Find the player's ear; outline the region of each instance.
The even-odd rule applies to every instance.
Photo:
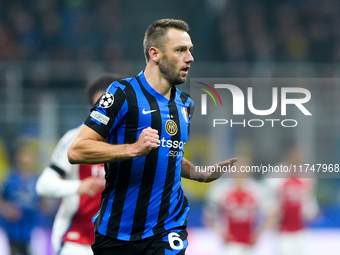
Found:
[[[150,47],[149,52],[150,59],[157,63],[159,62],[161,56],[159,55],[161,55],[161,51],[156,47]]]

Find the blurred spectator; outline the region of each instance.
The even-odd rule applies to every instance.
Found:
[[[46,200],[40,200],[35,191],[35,186],[38,175],[37,171],[38,167],[37,160],[37,141],[28,138],[18,139],[13,167],[8,171],[8,175],[3,186],[3,191],[0,198],[0,214],[2,217],[3,226],[8,236],[12,255],[27,255],[31,254],[31,235],[33,230],[37,227],[51,227],[52,216],[54,207],[53,204]]]
[[[62,45],[61,36],[61,18],[58,14],[56,10],[51,10],[43,13],[40,18],[41,26],[40,30],[41,34],[41,47],[42,57],[50,55],[54,52]]]
[[[9,21],[17,43],[16,48],[16,58],[19,60],[28,60],[33,58],[37,53],[39,42],[39,35],[37,30],[37,26],[32,12],[24,6],[18,2],[14,2],[10,7],[8,11]]]
[[[338,1],[331,0],[321,1],[278,1],[272,2],[264,1],[242,1],[230,0],[225,6],[225,10],[220,15],[220,36],[224,45],[221,49],[226,61],[250,61],[271,60],[279,62],[296,61],[327,62],[334,62],[333,53],[337,51],[337,47],[340,39],[338,31],[335,27],[339,22],[338,14],[340,6]]]
[[[9,29],[6,25],[6,24],[1,22],[1,19],[0,21],[0,61],[9,60],[13,59],[14,58],[15,42],[15,41],[12,34],[10,33]]]

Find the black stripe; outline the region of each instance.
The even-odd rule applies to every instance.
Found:
[[[65,171],[54,164],[52,164],[51,163],[50,168],[56,171],[61,177],[65,177],[66,173]]]
[[[189,95],[183,92],[181,92],[180,98],[183,104],[185,105],[189,97]]]
[[[131,79],[129,83],[127,80],[120,80],[118,81],[121,85],[126,86],[131,86],[130,82],[131,82],[132,79]]]
[[[174,219],[176,221],[182,216],[184,212],[188,205],[188,201],[186,197],[184,196],[182,205],[180,202],[179,204],[178,202],[178,208],[181,204],[182,206],[181,205],[181,209],[180,211]]]
[[[188,114],[190,115],[190,119],[191,119],[194,113],[195,107],[194,103],[191,99],[190,105],[188,109]]]
[[[111,117],[112,116],[116,117],[114,119],[112,118],[109,120],[108,125],[110,128],[113,125],[115,120],[125,101],[126,97],[126,96],[122,90],[119,86],[114,95],[114,107],[109,107],[107,110],[106,115]]]
[[[153,150],[146,156],[143,175],[141,183],[137,200],[136,208],[139,210],[135,212],[131,234],[131,241],[139,239],[142,237],[141,234],[144,232],[146,219],[147,219],[148,207],[151,196],[152,190],[157,168],[158,156],[159,148]],[[151,113],[151,127],[159,131],[159,136],[161,136],[162,125],[162,121],[159,106],[155,97],[150,94],[144,87],[138,77],[136,78],[143,93],[148,102],[151,109],[156,111]],[[140,233],[140,237],[136,234]]]
[[[131,173],[132,159],[129,160],[121,161],[118,168],[118,175],[117,186],[115,191],[115,195],[112,207],[109,221],[107,231],[113,238],[117,238],[121,220],[129,182]],[[120,81],[121,83],[124,82],[126,86],[125,90],[126,97],[128,104],[128,111],[126,117],[126,124],[124,136],[124,143],[133,143],[136,141],[137,135],[138,119],[139,115],[136,94],[133,88],[129,83],[124,81]]]
[[[169,157],[167,172],[165,183],[163,190],[162,197],[159,214],[158,217],[158,226],[156,232],[160,229],[165,232],[164,226],[164,222],[167,217],[168,217],[169,213],[170,201],[170,197],[171,195],[175,177],[176,163],[177,158],[175,157]],[[170,100],[168,105],[170,113],[173,117],[172,120],[174,120],[178,126],[178,132],[174,135],[171,138],[172,141],[180,141],[181,137],[181,130],[177,107],[174,100],[174,97],[172,97],[172,100]],[[170,148],[173,150],[178,152],[178,148]]]
[[[180,199],[181,191],[179,188],[177,191],[177,199]],[[175,208],[175,211],[178,210],[181,204],[182,203],[178,203]]]
[[[109,199],[110,193],[114,190],[114,186],[117,174],[118,164],[118,162],[110,162],[112,163],[107,163],[104,165],[105,169],[105,175],[106,185],[101,195],[101,212],[98,217],[96,224],[99,227],[105,212]],[[117,144],[117,132],[115,129],[114,133],[114,137],[112,143],[113,144]]]

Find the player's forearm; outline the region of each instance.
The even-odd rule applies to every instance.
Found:
[[[78,194],[77,193],[78,189],[80,185],[80,181],[78,180],[66,180],[62,179],[60,175],[52,169],[48,167],[44,169],[44,170],[38,179],[36,186],[36,190],[38,195],[51,198],[60,198]]]
[[[183,157],[181,164],[181,175],[183,178],[192,179],[191,173],[192,169],[196,168],[195,167],[191,162],[184,158]]]
[[[105,163],[130,159],[137,156],[137,152],[135,149],[133,144],[128,144],[114,145],[106,143],[107,142],[88,140],[75,140],[68,150],[68,159],[71,164],[96,164]]]
[[[201,182],[205,182],[206,178],[207,177],[199,172],[201,171],[197,171],[197,170],[194,164],[193,164],[189,161],[187,159],[183,158],[181,164],[181,177],[188,179],[195,180]]]
[[[223,171],[215,171],[215,168],[220,167],[224,167],[233,166],[234,164],[237,160],[237,158],[232,158],[228,160],[221,162],[218,163],[212,166],[210,166],[206,169],[202,169],[199,167],[197,167],[184,158],[182,160],[182,165],[181,176],[189,179],[196,180],[200,182],[210,182],[215,180],[219,178],[223,175]]]

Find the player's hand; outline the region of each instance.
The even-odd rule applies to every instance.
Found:
[[[252,233],[254,234],[250,237],[249,244],[251,245],[255,245],[257,241],[259,238],[259,234],[257,233]]]
[[[92,197],[93,197],[100,191],[104,188],[105,184],[105,180],[101,178],[91,177],[89,177],[81,181],[81,183],[78,189],[78,194],[81,195],[86,195]]]
[[[234,164],[237,160],[237,158],[232,158],[225,161],[216,163],[217,164],[208,167],[203,171],[202,169],[199,173],[195,173],[199,175],[198,176],[197,180],[201,182],[210,182],[215,180],[221,177],[226,172],[222,170],[234,166]]]
[[[149,127],[145,129],[144,129],[140,135],[136,143],[133,144],[133,148],[136,152],[136,156],[144,156],[148,154],[152,149],[155,149],[159,147],[160,142],[158,132],[158,130]]]

